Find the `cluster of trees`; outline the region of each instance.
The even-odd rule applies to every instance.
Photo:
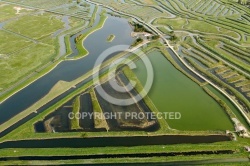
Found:
[[[134,26],[134,31],[137,32],[144,32],[145,30],[144,26],[137,23],[135,23]]]
[[[172,41],[176,41],[178,39],[176,35],[174,34],[170,36],[170,40]]]
[[[153,37],[152,35],[152,40],[156,40],[160,38],[160,36],[158,35],[154,35]]]
[[[169,34],[171,42],[172,41],[175,41],[179,38],[175,35],[174,31],[171,31]]]
[[[79,35],[75,38],[75,42],[78,43],[80,40],[81,42],[81,40],[84,36],[85,35],[81,34]]]
[[[133,44],[130,46],[134,47],[143,42],[143,39],[141,38],[137,38]]]
[[[248,0],[238,0],[238,4],[239,3],[243,5],[245,5],[250,4],[250,1]]]
[[[138,23],[132,22],[131,24],[134,28],[134,32],[146,32],[151,33],[151,32],[147,30],[144,26]]]

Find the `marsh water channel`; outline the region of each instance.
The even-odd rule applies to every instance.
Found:
[[[0,144],[0,148],[54,148],[67,147],[71,148],[94,147],[109,147],[116,146],[114,147],[124,146],[128,146],[126,147],[133,146],[153,145],[176,144],[191,143],[195,144],[200,143],[211,143],[221,141],[228,141],[231,139],[227,136],[223,135],[204,135],[199,136],[179,135],[160,135],[156,136],[141,136],[119,137],[101,137],[79,138],[63,138],[57,139],[35,140],[30,140],[12,141],[8,141]]]

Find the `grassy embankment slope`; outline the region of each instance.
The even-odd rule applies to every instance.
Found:
[[[76,48],[77,48],[79,52],[78,55],[73,58],[74,59],[79,59],[89,54],[88,50],[84,47],[83,43],[87,37],[96,31],[102,28],[103,27],[105,22],[107,18],[106,13],[107,12],[103,10],[100,15],[100,20],[97,26],[95,26],[95,27],[84,34],[79,35],[77,40],[76,43]]]
[[[210,150],[208,151],[229,150],[233,150],[237,151],[233,154],[227,154],[219,155],[215,154],[207,155],[178,156],[167,157],[167,161],[165,157],[144,157],[132,158],[126,158],[127,163],[142,162],[157,162],[180,161],[201,160],[212,159],[243,158],[247,158],[248,154],[244,150],[242,147],[245,145],[246,141],[241,141],[240,143],[236,142],[228,143],[229,142],[218,143],[193,145],[191,144],[167,145],[153,145],[149,146],[125,147],[113,147],[91,148],[63,148],[29,149],[0,149],[0,155],[3,157],[7,157],[14,156],[12,157],[25,156],[48,156],[48,154],[51,156],[77,156],[81,155],[86,156],[84,155],[107,154],[133,154],[150,153],[185,152],[192,152],[203,151]],[[95,159],[95,163],[113,163],[111,162],[120,163],[124,163],[124,158],[111,158],[107,159]],[[81,162],[88,163],[93,162],[93,159],[87,159],[83,160],[75,160],[63,161],[57,160],[52,162],[57,163],[76,163]],[[0,164],[7,163],[28,163],[25,161],[5,161]],[[53,161],[35,161],[42,163],[50,163]]]
[[[72,112],[74,113],[74,115],[77,115],[79,113],[81,104],[80,101],[80,96],[78,96],[74,99],[73,104]],[[70,123],[71,122],[70,128],[73,130],[81,129],[80,125],[79,124],[79,119],[76,118],[76,116],[73,117],[75,118],[71,119]]]
[[[95,93],[94,89],[91,89],[89,93],[90,93],[92,101],[93,110],[94,116],[94,125],[96,129],[104,128],[105,129],[108,131],[109,129],[109,127],[106,121],[101,107]]]

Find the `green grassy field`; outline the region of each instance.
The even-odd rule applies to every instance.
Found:
[[[94,2],[102,3],[110,6],[114,8],[124,12],[127,13],[132,14],[138,17],[147,22],[148,21],[149,21],[155,17],[164,17],[169,16],[169,13],[163,11],[157,8],[156,8],[149,6],[139,6],[135,5],[135,3],[131,1],[127,1],[126,3],[120,3],[116,1],[112,0],[103,1],[101,0],[94,0]]]
[[[58,37],[52,37],[52,34],[57,31],[64,28],[64,23],[61,15],[54,14],[46,12],[41,13],[37,13],[37,10],[20,10],[20,14],[13,14],[14,10],[13,7],[18,7],[18,5],[9,5],[1,2],[0,7],[1,8],[0,13],[2,12],[8,16],[5,20],[9,20],[0,30],[0,64],[1,70],[0,72],[3,79],[0,80],[0,91],[3,91],[10,87],[10,91],[6,91],[3,95],[0,96],[1,100],[3,100],[17,90],[44,73],[45,73],[56,65],[56,64],[62,60],[57,58],[59,46],[58,41]],[[68,20],[71,28],[62,33],[71,33],[83,25],[85,21],[74,17],[69,17]],[[71,52],[67,36],[65,42],[67,48],[65,57]],[[4,20],[0,18],[0,23]],[[18,82],[18,85],[12,86]],[[2,13],[0,17],[4,17]],[[25,82],[21,82],[22,78]],[[57,1],[53,3],[56,5]]]
[[[1,42],[0,49],[0,54],[10,54],[16,51],[18,51],[28,46],[33,43],[33,42],[25,38],[18,36],[6,31],[2,30],[0,30],[0,44]]]
[[[45,13],[42,15],[21,15],[16,19],[12,20],[3,26],[4,30],[0,30],[0,52],[1,56],[0,63],[1,71],[0,71],[2,78],[0,82],[0,89],[4,90],[12,85],[17,81],[32,73],[36,73],[35,70],[52,61],[56,56],[56,49],[58,49],[55,38],[52,38],[48,36],[59,29],[63,28],[63,23],[60,19],[55,18],[56,16],[52,14]],[[41,39],[38,41],[36,40]]]
[[[39,39],[43,37],[47,36],[58,30],[63,28],[63,22],[60,20],[56,18],[56,15],[45,13],[44,14],[34,15],[26,15],[22,17],[17,20],[12,21],[3,27],[6,29],[25,36],[35,39]]]
[[[156,25],[162,25],[169,26],[175,30],[186,30],[191,31],[195,33],[196,31],[206,33],[220,34],[227,35],[231,37],[236,38],[238,37],[237,33],[234,32],[229,30],[230,29],[226,29],[219,27],[217,27],[208,23],[204,22],[205,21],[187,19],[181,18],[170,19],[158,18],[160,19],[156,19],[154,23]]]
[[[25,0],[20,1],[18,0],[6,0],[6,1],[19,4],[33,7],[45,9],[48,9],[59,6],[70,3],[73,1],[65,0],[45,0],[41,1]]]
[[[16,82],[17,80],[30,73],[30,71],[34,71],[37,68],[47,63],[52,60],[53,56],[51,56],[55,53],[55,49],[53,46],[41,44],[32,44],[32,45],[15,53],[11,54],[13,55],[8,56],[8,58],[0,59],[0,63],[1,71],[0,70],[1,76],[0,87],[4,89],[4,88],[9,86],[11,84]]]
[[[22,9],[18,12],[20,13],[17,13],[17,8],[14,8],[18,6],[13,5],[5,4],[7,3],[0,2],[0,22],[5,21],[9,19],[13,18],[20,15],[21,14],[26,14],[31,12],[31,10],[28,10],[24,8],[20,8]]]

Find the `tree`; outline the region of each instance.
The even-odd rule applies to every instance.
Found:
[[[248,2],[248,0],[238,0],[238,4],[239,3],[243,5],[246,5]]]
[[[152,40],[155,40],[160,38],[160,36],[158,35],[154,35],[153,37],[152,35]]]
[[[177,38],[175,34],[173,34],[172,36],[171,34],[170,40],[173,41],[177,40]]]

